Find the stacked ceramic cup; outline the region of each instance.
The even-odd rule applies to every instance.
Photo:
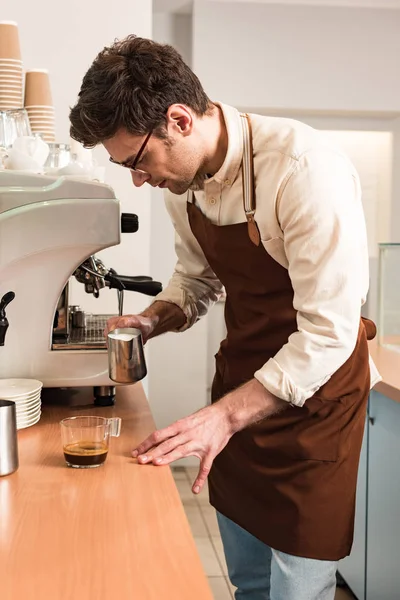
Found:
[[[48,71],[43,69],[35,69],[26,72],[25,81],[25,96],[24,105],[29,117],[32,133],[39,133],[45,142],[55,142],[55,114],[52,99],[49,76]]]
[[[3,21],[0,24],[0,111],[19,109],[23,108],[23,71],[19,38],[18,27],[15,22]]]

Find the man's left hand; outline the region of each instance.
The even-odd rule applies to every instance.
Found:
[[[132,454],[142,464],[152,463],[156,465],[166,465],[176,460],[190,456],[197,456],[200,460],[200,470],[192,489],[194,493],[199,493],[210,471],[214,459],[223,449],[235,433],[289,406],[288,402],[280,399],[270,393],[255,378],[229,393],[214,404],[206,407],[164,429],[156,431],[135,449]]]
[[[234,432],[231,428],[223,405],[217,403],[200,410],[193,414],[176,422],[169,427],[156,431],[151,435],[133,451],[132,455],[138,458],[139,462],[143,464],[152,463],[156,465],[166,465],[183,457],[194,456],[200,459],[200,470],[192,488],[194,493],[199,493],[203,486],[209,473],[214,459],[227,444]]]

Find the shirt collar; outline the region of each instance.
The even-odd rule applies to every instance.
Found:
[[[241,118],[239,112],[233,107],[216,101],[215,104],[221,108],[227,130],[228,142],[227,152],[223,163],[217,173],[212,177],[205,181],[205,186],[215,181],[224,185],[231,185],[236,178],[241,164],[243,153],[243,145],[242,130],[240,120]]]

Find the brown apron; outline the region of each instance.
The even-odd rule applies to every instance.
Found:
[[[361,319],[355,351],[342,367],[301,408],[292,406],[235,434],[225,448],[215,459],[209,478],[210,502],[218,511],[273,548],[290,554],[314,559],[337,560],[349,554],[352,547],[357,473],[363,434],[370,380],[367,340],[375,336],[375,327],[372,322]],[[250,199],[244,183],[244,206],[248,222],[224,226],[218,226],[210,222],[193,202],[188,202],[187,209],[191,228],[211,267],[227,290],[225,313],[227,334],[216,357],[216,371],[212,391],[213,402],[252,378],[256,370],[277,353],[297,329],[296,312],[293,306],[293,290],[287,270],[275,261],[257,241],[258,230],[254,230],[255,197]],[[249,158],[244,154],[241,171],[252,173],[252,161],[251,134],[250,130],[243,142],[250,146]]]

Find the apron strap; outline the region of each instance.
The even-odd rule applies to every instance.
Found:
[[[251,123],[248,114],[241,114],[241,120],[243,139],[242,179],[244,209],[248,225],[248,233],[251,241],[257,246],[260,244],[261,239],[258,227],[254,217],[256,207],[255,190],[254,167]]]

